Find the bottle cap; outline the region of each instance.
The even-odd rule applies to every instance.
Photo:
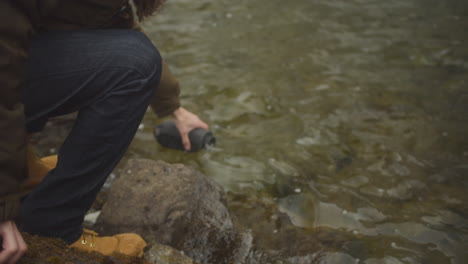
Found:
[[[199,128],[193,130],[189,133],[189,137],[191,145],[191,152],[197,151],[208,146],[213,145],[216,143],[216,139],[212,133],[208,130],[207,130]]]

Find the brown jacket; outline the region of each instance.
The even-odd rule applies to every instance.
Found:
[[[30,39],[33,34],[45,31],[106,28],[135,28],[134,17],[126,0],[0,0],[0,139],[0,221],[10,220],[17,216],[19,205],[18,191],[21,183],[27,175],[26,150],[26,137],[23,107],[19,100],[19,92],[24,84],[24,68],[28,55]],[[164,116],[171,113],[180,106],[178,98],[179,90],[178,84],[165,64],[160,84],[155,93],[153,100],[159,106],[155,109],[158,116]]]

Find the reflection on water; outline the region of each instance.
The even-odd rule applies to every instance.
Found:
[[[130,156],[149,157],[194,165],[221,184],[231,195],[231,208],[240,228],[251,230],[260,249],[274,254],[285,263],[464,263],[468,257],[468,136],[468,2],[463,0],[394,0],[324,0],[256,1],[170,0],[163,12],[144,26],[183,85],[182,102],[208,122],[219,140],[215,148],[196,154],[188,154],[160,148],[152,138],[152,128],[158,120],[149,112],[130,149]]]

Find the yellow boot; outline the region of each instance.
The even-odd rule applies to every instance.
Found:
[[[84,229],[82,235],[79,240],[78,240],[69,246],[75,248],[85,251],[90,252],[98,252],[104,255],[109,256],[115,254],[122,254],[127,256],[136,257],[143,257],[143,251],[147,244],[139,235],[131,233],[120,234],[112,236],[104,237],[98,237],[98,234],[95,232],[90,230]]]
[[[39,158],[35,153],[31,144],[28,144],[27,150],[28,172],[28,177],[22,184],[21,188],[23,194],[27,194],[36,186],[40,183],[49,172],[51,170],[55,168],[57,163],[57,155],[48,156],[43,158]]]

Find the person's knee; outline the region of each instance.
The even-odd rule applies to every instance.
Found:
[[[159,52],[152,42],[148,38],[146,35],[140,32],[131,30],[127,32],[122,40],[122,44],[125,51],[119,56],[125,65],[139,73],[143,78],[147,79],[151,88],[158,85],[161,73],[162,65],[162,60]]]

